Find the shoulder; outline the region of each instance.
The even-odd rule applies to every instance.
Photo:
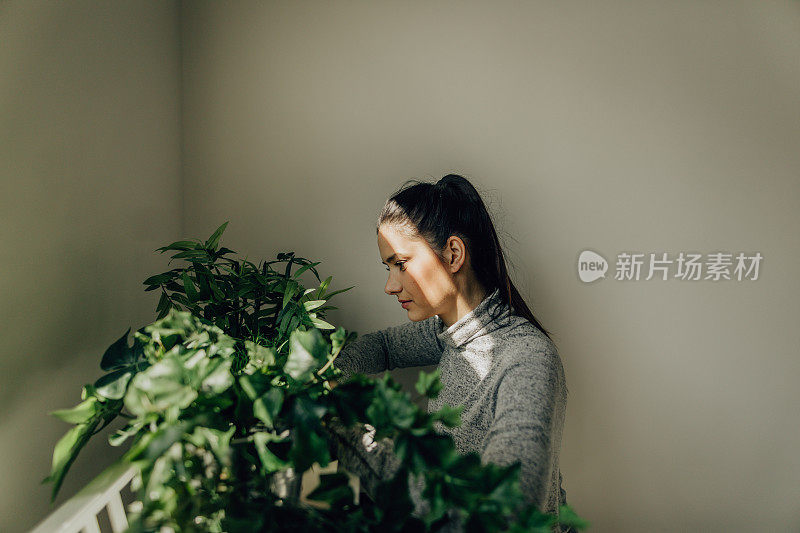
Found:
[[[496,332],[495,340],[497,347],[493,363],[502,379],[514,376],[523,379],[533,379],[559,383],[566,387],[562,362],[556,346],[543,332],[526,319],[513,314]]]
[[[496,330],[495,340],[500,348],[501,360],[510,365],[529,360],[531,354],[538,354],[545,358],[560,359],[556,345],[543,332],[526,319],[512,314],[507,320],[501,322],[501,327]]]

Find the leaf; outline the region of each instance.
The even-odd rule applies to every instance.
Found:
[[[81,395],[81,400],[85,400],[89,397],[95,394],[95,389],[93,385],[87,384],[82,388]]]
[[[311,300],[303,303],[305,310],[310,312],[311,311],[325,304],[326,300]]]
[[[375,502],[376,506],[381,512],[383,516],[382,521],[387,524],[401,524],[405,522],[414,510],[414,506],[409,494],[409,485],[408,470],[402,467],[390,480],[382,482],[378,485],[375,497]],[[426,528],[416,528],[417,531],[424,531]]]
[[[216,265],[217,267],[218,268],[225,271],[233,277],[237,277],[238,273],[233,267],[226,264],[220,264]],[[236,261],[230,260],[229,260],[231,265],[237,265]]]
[[[176,275],[176,269],[167,272],[152,276],[146,279],[142,284],[154,286],[146,290],[151,290],[154,288],[173,279]]]
[[[183,290],[182,289],[182,287],[177,281],[171,280],[164,285],[164,288],[169,291],[175,292]]]
[[[284,366],[284,371],[293,378],[298,381],[305,381],[309,379],[314,370],[323,364],[327,361],[328,349],[327,343],[318,330],[300,331],[295,329],[290,336],[290,351],[286,362]]]
[[[286,265],[284,277],[289,278],[291,271],[292,266],[294,263],[294,252],[284,253],[278,254],[278,260],[288,261],[287,265]]]
[[[213,278],[208,280],[210,288],[213,294],[216,299],[216,301],[220,302],[225,300],[225,294],[221,291],[216,282]]]
[[[111,344],[102,357],[100,365],[100,368],[107,371],[129,366],[135,363],[138,358],[139,351],[128,346],[127,338],[131,328],[129,327],[127,331],[118,340]]]
[[[184,306],[188,309],[192,306],[192,302],[184,294],[176,293],[171,294],[171,298]]]
[[[438,368],[429,373],[421,371],[415,387],[419,393],[429,398],[436,398],[441,390],[443,386],[439,379],[440,373]]]
[[[178,259],[185,259],[191,261],[205,261],[209,260],[208,252],[202,249],[196,250],[189,250],[178,253],[172,256],[171,260]]]
[[[86,423],[80,424],[72,428],[59,440],[54,449],[51,474],[42,481],[45,482],[52,481],[54,484],[51,496],[51,502],[54,501],[62,484],[64,477],[80,451],[85,445],[93,433],[100,421],[99,416]]]
[[[288,330],[289,323],[293,317],[292,310],[285,309],[282,311],[283,315],[281,319],[280,318],[280,323],[278,327],[278,338],[283,338]]]
[[[136,434],[144,425],[144,421],[133,421],[121,429],[119,429],[114,433],[108,437],[109,443],[110,445],[115,447],[119,446],[131,436]]]
[[[225,230],[229,222],[230,221],[226,221],[212,234],[210,238],[206,241],[205,246],[208,249],[213,250],[217,248],[220,238],[222,234]]]
[[[305,497],[310,500],[330,503],[333,507],[337,508],[354,502],[354,496],[353,491],[349,484],[349,478],[346,473],[338,472],[337,473],[321,474],[319,477],[320,484],[310,493]]]
[[[331,350],[332,354],[337,354],[346,343],[348,339],[354,338],[357,334],[353,332],[348,333],[344,328],[340,326],[330,335],[331,345],[332,345]]]
[[[209,279],[213,278],[213,275],[210,270],[200,263],[192,263],[195,270],[197,285],[199,288],[199,299],[206,300],[210,299],[211,295],[211,289],[209,285]]]
[[[210,449],[217,459],[222,465],[229,465],[231,461],[231,454],[230,441],[236,429],[236,425],[231,425],[226,431],[200,426],[196,426],[192,434],[187,436],[187,440],[199,448],[205,448]]]
[[[182,275],[183,288],[190,302],[197,302],[199,299],[199,295],[195,287],[195,286],[187,272],[184,271]]]
[[[590,523],[578,516],[572,508],[568,505],[565,504],[560,506],[559,510],[558,523],[564,525],[583,530],[590,528]]]
[[[151,461],[157,459],[185,434],[193,425],[192,421],[182,421],[175,424],[166,425],[158,430],[157,432],[148,434],[133,446],[126,454],[126,460],[146,459]]]
[[[193,241],[177,241],[167,246],[161,247],[155,250],[162,252],[170,250],[186,250],[195,249],[198,243]]]
[[[461,405],[454,407],[445,404],[436,412],[432,413],[432,415],[435,420],[440,420],[446,426],[452,428],[461,426],[461,414],[465,406]]]
[[[236,252],[232,250],[225,247],[220,247],[217,251],[215,255],[218,257],[221,257],[225,255],[233,253],[235,254]]]
[[[66,422],[73,424],[79,424],[87,422],[93,418],[98,413],[98,398],[94,396],[91,396],[76,406],[70,409],[52,411],[50,414]]]
[[[321,298],[325,291],[329,285],[332,279],[332,276],[328,276],[320,285],[318,289],[317,298]]]
[[[315,317],[309,317],[316,328],[327,330],[335,329],[335,326],[325,321],[314,316]]]
[[[245,343],[247,353],[249,357],[248,366],[252,366],[255,369],[261,369],[275,364],[276,356],[274,348],[263,346],[248,340]]]
[[[262,466],[261,471],[265,475],[285,468],[289,463],[281,459],[271,452],[267,446],[271,442],[280,442],[286,440],[273,432],[258,432],[253,435],[255,446]]]
[[[187,371],[176,357],[172,356],[164,358],[133,377],[124,398],[124,405],[132,414],[143,417],[150,413],[163,413],[169,409],[185,409],[197,398],[198,392],[195,388],[184,384]]]
[[[292,277],[294,279],[298,279],[302,273],[309,269],[313,269],[313,268],[318,265],[322,263],[320,262],[313,262],[315,263],[310,263],[300,268],[296,271]]]
[[[317,461],[323,468],[330,463],[330,454],[326,440],[320,435],[321,431],[320,419],[326,414],[326,407],[301,396],[295,398],[292,413],[294,435],[292,441],[292,446],[289,452],[289,459],[293,461],[296,470],[302,472],[308,469]]]
[[[275,314],[278,309],[278,305],[273,307],[267,308],[259,310],[255,315],[260,320],[262,320],[275,315]]]
[[[455,451],[452,439],[449,435],[429,434],[417,437],[412,437],[407,434],[400,434],[395,441],[395,452],[404,464],[410,463],[413,471],[420,472],[427,470],[439,470],[458,460],[459,454]]]
[[[230,371],[232,360],[228,359],[222,360],[216,359],[213,361],[220,361],[214,370],[207,376],[203,380],[200,387],[203,392],[207,394],[216,395],[220,394],[232,386],[234,382],[234,378]]]
[[[236,297],[240,298],[251,299],[255,297],[258,293],[260,289],[260,286],[252,284],[252,283],[245,280],[240,284],[241,286],[235,294]]]
[[[379,385],[376,390],[376,394],[366,412],[368,419],[372,425],[379,429],[388,426],[409,429],[412,425],[416,416],[417,408],[410,400],[407,393]],[[376,433],[376,439],[380,435]]]
[[[295,280],[290,280],[287,284],[283,299],[282,308],[285,308],[287,304],[295,294],[298,288],[298,284]]]
[[[270,383],[271,378],[263,374],[255,374],[253,375],[244,375],[239,378],[238,383],[249,399],[254,400],[262,395],[272,387]]]
[[[347,288],[338,290],[331,293],[325,295],[326,299],[328,300],[333,296],[337,294],[345,292],[355,287],[356,286],[352,286]]]
[[[281,409],[284,399],[283,393],[278,388],[272,388],[254,401],[253,408],[253,414],[268,426],[272,427],[277,416]]]
[[[170,307],[170,301],[166,291],[163,290],[156,308],[158,315],[157,319],[161,319],[167,314]]]
[[[127,386],[133,374],[133,365],[107,374],[98,379],[94,384],[97,394],[107,399],[117,400],[122,398],[125,394]]]

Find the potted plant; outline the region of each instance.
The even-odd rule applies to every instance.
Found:
[[[431,414],[419,409],[388,373],[382,380],[359,375],[333,388],[331,382],[342,375],[334,363],[339,352],[356,334],[324,321],[329,298],[350,288],[329,292],[331,277],[321,281],[314,262],[283,252],[275,260],[258,264],[234,258],[236,252],[218,245],[227,221],[205,241],[179,241],[158,249],[186,264],[145,280],[146,290],[161,290],[156,321],[137,330],[128,344],[129,330],[106,350],[99,366],[107,373],[83,388],[80,405],[52,413],[73,426],[55,446],[52,471],[44,481],[53,483],[53,500],[75,458],[91,436],[118,417],[127,418],[127,424],[108,438],[112,447],[131,442],[122,459],[137,466],[142,473],[139,494],[142,506],[131,518],[131,531],[157,530],[165,526],[177,531],[281,531],[288,528],[310,531],[436,531],[456,512],[470,531],[547,531],[558,522],[580,528],[587,526],[568,506],[563,506],[558,519],[524,503],[518,480],[519,466],[482,465],[477,454],[458,455],[450,437],[434,432],[435,420],[450,427],[460,424],[460,408],[447,406]],[[375,439],[392,438],[399,463],[398,473],[355,502],[347,473],[322,474],[319,486],[307,497],[321,505],[304,505],[298,500],[301,474],[314,465],[327,466],[341,444],[332,426],[348,427],[367,423],[375,429]],[[423,517],[410,516],[413,506],[406,481],[410,474],[424,477],[429,510]],[[417,391],[434,398],[441,387],[437,372],[420,374]],[[313,273],[320,285],[306,289],[298,279],[307,270]]]

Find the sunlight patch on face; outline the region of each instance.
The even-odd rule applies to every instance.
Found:
[[[381,226],[377,238],[378,246],[379,250],[380,262],[385,265],[391,265],[396,261],[407,260],[419,251],[421,240],[417,238],[410,238],[401,232],[399,232],[395,226],[384,226]]]

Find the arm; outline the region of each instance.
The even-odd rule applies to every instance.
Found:
[[[355,373],[373,374],[396,368],[437,364],[441,358],[442,350],[437,339],[437,323],[438,317],[435,315],[424,320],[408,323],[361,335],[344,347],[337,357],[335,365],[344,372],[344,378],[347,379]]]
[[[566,400],[561,361],[557,354],[551,353],[534,352],[524,354],[524,359],[516,361],[507,368],[501,377],[496,391],[494,419],[484,441],[484,450],[481,456],[483,463],[493,463],[504,466],[520,461],[520,487],[528,502],[536,504],[540,509],[544,506],[552,471],[552,454],[555,446],[559,446]]]
[[[332,419],[328,424],[328,430],[335,448],[339,464],[351,473],[359,477],[362,486],[369,495],[374,498],[374,492],[378,483],[393,478],[400,466],[399,460],[394,453],[394,443],[390,438],[385,438],[379,441],[374,440],[375,429],[367,424],[358,424],[348,427]]]
[[[328,425],[328,430],[335,448],[340,467],[357,476],[364,491],[374,500],[378,484],[395,477],[400,467],[400,460],[394,452],[394,441],[388,437],[378,441],[374,440],[375,428],[368,424],[357,424],[349,428],[337,421],[331,420]],[[409,494],[414,507],[413,516],[420,517],[429,511],[430,505],[421,494],[425,487],[424,478],[409,474],[408,480]]]

